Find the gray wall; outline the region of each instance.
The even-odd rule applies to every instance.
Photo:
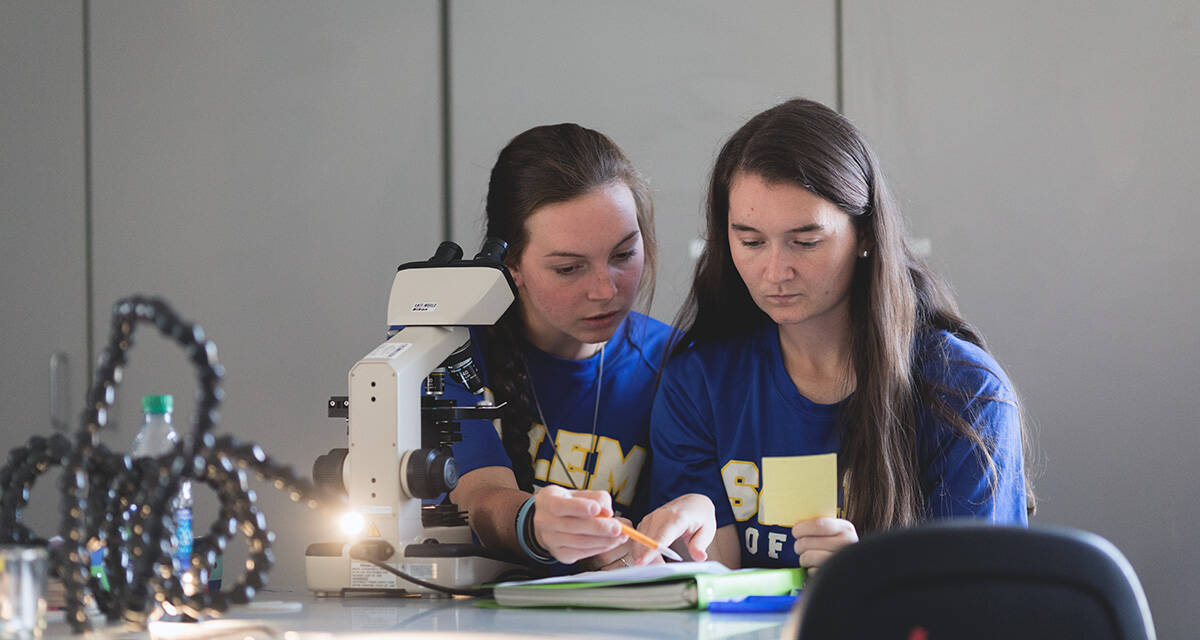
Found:
[[[0,450],[6,451],[34,435],[50,433],[48,364],[51,354],[60,350],[68,359],[66,422],[72,429],[82,404],[87,362],[85,199],[83,34],[82,8],[80,2],[34,3],[0,2],[0,301]],[[26,516],[39,531],[55,525],[54,482],[43,482],[34,488],[38,505]]]
[[[307,477],[315,456],[345,443],[345,422],[327,418],[325,404],[330,394],[345,394],[348,367],[385,337],[387,296],[396,264],[429,253],[440,236],[438,53],[437,5],[433,2],[296,3],[292,1],[176,3],[146,2],[93,3],[92,38],[95,311],[92,321],[98,340],[106,338],[110,302],[132,292],[157,292],[171,301],[181,313],[198,320],[218,344],[228,373],[221,429],[254,442]],[[180,417],[190,416],[192,373],[179,350],[147,329],[133,357],[117,416],[123,420],[118,445],[137,430],[140,394],[156,388],[175,389]],[[278,535],[273,585],[303,588],[303,549],[312,542],[338,539],[324,519],[292,503],[281,493],[260,482],[261,507]]]
[[[1200,329],[1200,255],[1191,239],[1199,232],[1196,148],[1200,147],[1200,5],[1193,2],[1018,3],[925,3],[902,10],[890,2],[846,5],[846,110],[873,140],[917,235],[932,238],[934,264],[954,283],[966,317],[979,325],[1022,394],[1040,446],[1039,521],[1065,524],[1101,533],[1122,549],[1140,574],[1164,638],[1192,637],[1200,556],[1193,541],[1200,518],[1200,472],[1195,461],[1200,449]]]
[[[484,0],[454,0],[450,17],[450,62],[452,86],[453,229],[456,241],[477,247],[483,235],[482,213],[490,169],[500,149],[516,134],[534,125],[575,121],[608,134],[648,178],[654,194],[661,265],[652,313],[669,322],[690,286],[692,265],[687,246],[702,230],[703,183],[723,139],[743,120],[786,97],[802,94],[831,103],[835,97],[833,6],[828,0],[766,0],[748,4],[719,1],[646,3],[638,0],[603,2],[544,0],[502,3]]]
[[[427,255],[440,237],[447,194],[453,239],[476,246],[487,172],[500,146],[528,125],[573,120],[605,131],[623,146],[654,186],[663,261],[654,315],[670,320],[691,277],[686,245],[697,235],[705,174],[722,139],[759,109],[792,94],[837,101],[835,2],[621,2],[449,3],[449,105],[442,103],[438,2],[90,2],[86,26],[82,2],[0,2],[0,321],[1,449],[48,430],[46,360],[58,348],[72,357],[71,416],[78,415],[83,397],[88,333],[103,341],[112,300],[139,291],[162,294],[214,336],[229,374],[222,429],[259,443],[273,456],[306,474],[313,456],[344,442],[343,426],[324,417],[323,400],[344,389],[347,368],[380,338],[390,274],[397,262]],[[842,30],[844,110],[872,139],[917,236],[931,240],[933,262],[954,284],[967,317],[980,326],[1021,390],[1040,445],[1040,520],[1098,531],[1124,550],[1143,580],[1163,638],[1189,637],[1200,557],[1190,539],[1200,523],[1197,499],[1200,408],[1195,382],[1200,356],[1197,273],[1196,148],[1200,146],[1200,8],[1177,2],[1019,2],[966,8],[960,3],[845,3]],[[110,446],[126,447],[137,423],[137,397],[162,389],[176,394],[185,418],[191,403],[190,373],[175,350],[143,327],[121,395]],[[274,588],[303,589],[302,549],[330,534],[324,523],[265,486],[256,486],[271,527],[279,533]],[[44,531],[52,522],[51,480],[28,514]],[[449,110],[450,184],[442,183],[443,107]]]

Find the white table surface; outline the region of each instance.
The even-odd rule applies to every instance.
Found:
[[[153,623],[149,631],[128,632],[118,627],[101,628],[89,636],[72,636],[59,612],[51,612],[46,637],[125,640],[151,638],[190,640],[256,640],[275,637],[284,640],[327,640],[334,637],[361,640],[380,638],[455,637],[465,638],[538,637],[587,638],[772,639],[781,637],[787,614],[718,614],[690,611],[652,612],[569,609],[506,609],[482,607],[472,598],[441,599],[370,596],[318,598],[306,592],[262,592],[251,607],[234,607],[223,619],[194,623]]]

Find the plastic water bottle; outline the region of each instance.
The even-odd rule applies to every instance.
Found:
[[[171,395],[147,395],[141,400],[145,419],[133,442],[132,456],[136,458],[148,456],[156,457],[172,451],[179,436],[172,423],[173,399]],[[176,575],[181,576],[190,566],[193,543],[192,514],[193,508],[192,486],[188,479],[180,483],[179,494],[171,502],[172,518],[176,526],[172,535],[173,563]]]

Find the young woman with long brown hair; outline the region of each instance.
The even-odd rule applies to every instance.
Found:
[[[486,384],[496,403],[508,402],[509,413],[495,425],[485,421],[464,421],[462,442],[453,446],[461,477],[450,498],[468,513],[469,522],[482,544],[547,564],[558,562],[590,568],[623,566],[630,546],[613,516],[638,521],[646,511],[644,472],[649,451],[648,428],[655,383],[670,334],[667,325],[631,310],[637,299],[653,295],[655,248],[652,205],[647,184],[615,143],[601,133],[572,123],[537,127],[519,134],[501,151],[491,173],[486,203],[486,235],[509,243],[505,262],[518,289],[517,300],[496,326],[471,331]],[[447,391],[462,402],[476,400],[457,385]]]
[[[709,556],[734,566],[819,566],[830,554],[866,533],[945,517],[972,516],[1003,523],[1025,523],[1032,503],[1024,467],[1020,413],[1011,383],[985,347],[980,334],[963,320],[947,286],[908,247],[898,207],[887,190],[877,159],[857,129],[835,111],[809,100],[791,100],[755,116],[726,142],[715,163],[708,195],[706,244],[679,325],[683,333],[662,378],[652,416],[652,509],[688,492],[699,492],[714,501],[717,532]],[[841,488],[839,516],[807,519],[786,528],[758,521],[762,457],[836,453]],[[668,541],[704,515],[673,512],[670,504],[639,527]]]

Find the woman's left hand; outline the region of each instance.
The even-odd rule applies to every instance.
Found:
[[[792,527],[792,534],[795,539],[794,548],[799,558],[799,565],[813,572],[838,550],[850,544],[856,543],[859,539],[854,525],[849,520],[827,517],[818,517],[801,521]]]
[[[716,530],[714,506],[710,498],[702,494],[685,494],[670,501],[649,514],[639,523],[638,530],[665,545],[670,546],[678,540],[683,541],[692,560],[702,561],[708,558],[708,547],[713,541]],[[631,564],[640,565],[663,562],[658,552],[636,543],[631,552]]]

